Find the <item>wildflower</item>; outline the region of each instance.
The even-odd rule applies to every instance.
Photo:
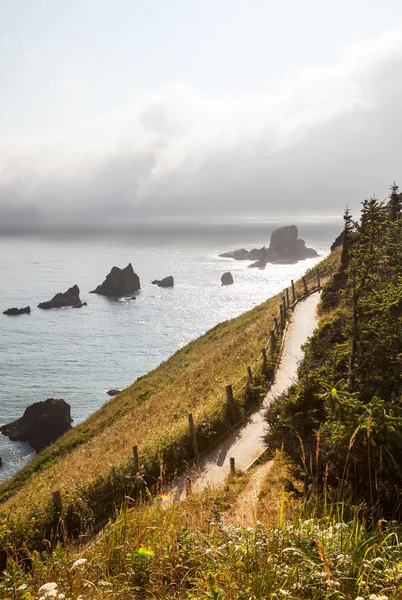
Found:
[[[50,582],[45,584],[38,590],[38,594],[43,594],[39,596],[39,600],[48,600],[53,598],[57,598],[59,597],[57,589],[58,585],[58,584],[54,582]]]
[[[85,558],[79,558],[81,559],[77,559],[73,564],[71,568],[72,569],[83,566],[86,562],[87,564],[87,559]]]
[[[52,590],[57,589],[57,586],[58,584],[54,582],[50,582],[41,586],[41,588],[39,588],[38,593],[42,593],[42,592],[46,593]]]
[[[388,596],[383,595],[379,596],[376,595],[376,594],[372,594],[369,596],[369,600],[388,600]]]

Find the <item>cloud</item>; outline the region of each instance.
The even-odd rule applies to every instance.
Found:
[[[400,142],[402,131],[402,115],[400,110],[402,55],[402,29],[396,29],[363,44],[348,47],[340,64],[303,69],[282,83],[281,87],[262,94],[220,96],[202,93],[182,83],[173,83],[158,93],[141,95],[136,103],[54,135],[26,139],[10,138],[0,140],[0,214],[4,221],[23,220],[24,214],[51,222],[102,221],[199,215],[207,211],[209,215],[266,215],[292,213],[339,213],[348,204],[357,207],[359,202],[375,192],[384,195],[389,184],[400,175]]]

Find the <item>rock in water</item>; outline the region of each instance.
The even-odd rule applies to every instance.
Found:
[[[282,260],[287,259],[296,261],[307,258],[319,256],[314,249],[306,247],[304,240],[298,238],[298,229],[294,224],[289,226],[284,226],[277,229],[271,235],[269,251],[270,255],[269,260]]]
[[[43,449],[53,442],[71,428],[71,422],[70,405],[62,399],[57,399],[51,398],[44,401],[34,403],[27,407],[22,417],[13,422],[4,425],[0,428],[0,432],[7,436],[11,441],[21,441],[29,443],[37,452]]]
[[[227,252],[219,255],[221,257],[233,258],[236,260],[252,260],[257,261],[249,266],[264,269],[267,262],[295,262],[307,258],[319,256],[314,249],[306,247],[304,240],[298,238],[298,228],[294,225],[280,227],[271,234],[270,246],[267,250],[264,245],[261,249],[255,248],[249,251],[243,248],[236,250]]]
[[[122,390],[123,389],[111,389],[106,392],[109,396],[115,396],[119,394]]]
[[[67,307],[79,307],[86,306],[86,302],[82,303],[79,296],[80,290],[76,284],[65,292],[56,294],[50,301],[46,301],[39,304],[38,303],[38,307],[42,309],[47,309]]]
[[[155,280],[151,283],[160,287],[165,287],[165,288],[174,286],[174,280],[173,276],[168,276],[161,280]]]
[[[140,281],[138,275],[134,271],[130,262],[125,269],[121,269],[115,266],[114,266],[102,284],[95,289],[91,293],[114,297],[121,297],[130,295],[140,290]]]
[[[24,308],[15,308],[17,307],[10,308],[5,311],[3,311],[3,314],[8,315],[17,315],[27,313],[28,315],[31,311],[30,306],[28,306]]]
[[[229,272],[225,272],[221,277],[221,281],[222,285],[232,285],[234,282],[232,274]]]

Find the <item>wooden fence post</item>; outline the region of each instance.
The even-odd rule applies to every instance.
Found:
[[[284,295],[282,298],[282,302],[284,318],[286,321],[287,310],[286,303],[286,299]]]
[[[287,287],[285,291],[286,297],[286,305],[288,311],[290,308],[289,290]]]
[[[198,457],[198,445],[195,427],[194,426],[194,422],[192,413],[188,413],[188,419],[191,438],[195,457]]]
[[[292,296],[292,302],[293,304],[296,300],[296,295],[294,281],[292,280],[291,279]]]
[[[280,322],[281,328],[283,331],[284,327],[284,324],[285,320],[284,316],[283,305],[281,304],[279,305],[280,313]]]
[[[61,493],[59,490],[52,492],[52,500],[56,508],[61,512],[62,512],[63,508],[63,504],[62,500]]]
[[[273,328],[270,332],[270,349],[271,353],[273,353],[275,349],[276,340],[275,337],[275,332]]]
[[[230,474],[233,478],[234,477],[236,473],[235,464],[235,459],[234,457],[230,457]]]
[[[263,347],[261,351],[262,353],[263,361],[264,365],[267,364],[267,358],[266,349]]]
[[[308,287],[305,277],[302,277],[302,280],[303,282],[305,295],[309,294],[308,293]]]
[[[60,521],[59,519],[60,533],[61,537],[64,542],[66,541],[68,533],[67,528],[66,516],[65,516],[63,508],[63,503],[61,494],[60,490],[55,490],[57,491],[52,492],[52,500],[56,508],[60,513]]]
[[[138,474],[139,470],[139,463],[138,446],[136,445],[132,447],[134,464],[134,473],[137,474]]]
[[[251,382],[253,381],[253,377],[251,367],[249,366],[247,367],[248,381]]]
[[[273,318],[275,331],[277,333],[279,333],[279,327],[278,318],[276,316]]]
[[[321,288],[320,277],[320,273],[318,269],[317,270],[317,285],[320,290]]]
[[[237,418],[236,413],[236,409],[234,401],[233,393],[231,385],[227,385],[225,389],[226,395],[226,401],[230,416],[232,424],[233,426],[236,422]]]

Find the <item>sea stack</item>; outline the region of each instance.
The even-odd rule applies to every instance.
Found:
[[[43,302],[38,304],[38,307],[42,309],[47,309],[69,307],[80,308],[78,307],[86,306],[86,302],[82,303],[79,295],[80,291],[76,284],[65,292],[56,294],[51,300]]]
[[[243,248],[223,253],[218,256],[228,258],[232,258],[236,260],[250,260],[257,261],[251,266],[263,269],[268,262],[273,263],[287,263],[295,262],[308,258],[317,257],[318,253],[314,249],[306,247],[304,240],[298,238],[298,228],[294,225],[279,227],[272,233],[269,247],[255,248],[249,251]]]
[[[234,282],[232,274],[230,272],[226,272],[222,275],[221,280],[222,285],[232,285]]]
[[[31,311],[30,306],[26,306],[28,307],[20,308],[15,308],[17,307],[10,308],[4,311],[3,310],[3,314],[8,315],[12,315],[12,316],[16,315],[25,314],[29,314]]]
[[[115,266],[111,270],[104,281],[104,282],[91,292],[98,294],[117,298],[130,295],[140,290],[140,281],[138,276],[134,271],[130,262],[123,270]]]
[[[38,452],[46,447],[70,429],[72,420],[70,410],[70,405],[62,399],[49,398],[49,399],[32,404],[26,408],[23,416],[15,421],[4,425],[0,428],[0,432],[7,436],[10,440],[27,442]]]
[[[159,287],[166,287],[164,288],[173,287],[174,285],[174,280],[173,276],[168,276],[160,280],[156,280],[152,281],[153,286],[154,285],[156,285]]]

